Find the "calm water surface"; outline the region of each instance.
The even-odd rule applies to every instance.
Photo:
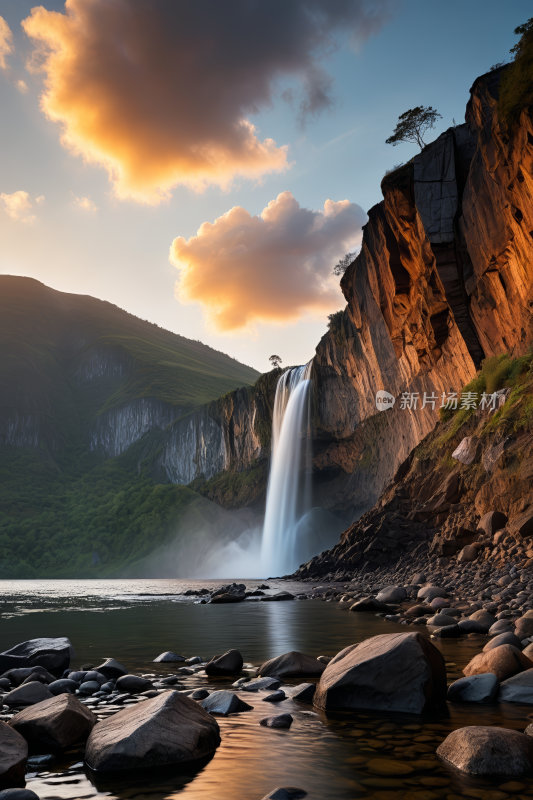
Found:
[[[326,714],[290,700],[275,705],[261,701],[267,693],[240,695],[254,707],[253,711],[218,719],[223,742],[209,763],[200,770],[173,771],[147,775],[128,775],[119,780],[97,780],[83,768],[81,752],[67,753],[50,772],[28,775],[28,786],[43,800],[105,797],[138,800],[260,800],[276,786],[291,785],[307,790],[309,800],[341,800],[366,796],[375,800],[433,800],[463,796],[492,800],[533,796],[533,780],[469,780],[441,764],[434,752],[440,742],[455,728],[473,724],[487,724],[524,730],[533,707],[509,705],[448,705],[448,712],[426,718],[377,714]],[[113,581],[0,581],[0,651],[37,636],[68,636],[76,649],[75,669],[85,662],[97,664],[107,657],[115,657],[133,671],[172,671],[171,665],[153,665],[153,659],[165,649],[206,659],[235,646],[247,661],[259,666],[264,660],[294,649],[313,655],[335,655],[341,648],[380,633],[407,629],[371,615],[342,612],[336,603],[309,601],[278,603],[249,602],[233,605],[199,605],[179,594],[187,589],[220,585],[223,581],[117,580]],[[436,643],[446,659],[449,682],[462,676],[461,670],[481,648],[484,640],[446,641]],[[289,731],[265,729],[258,724],[263,717],[288,712],[295,717]],[[376,774],[370,762],[379,757],[413,770],[402,776]],[[270,580],[271,590],[309,588]],[[226,688],[233,680],[208,679],[210,689]],[[245,581],[247,588],[255,588],[260,581]],[[206,678],[197,678],[198,685],[206,685]]]

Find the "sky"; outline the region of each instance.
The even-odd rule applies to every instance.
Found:
[[[0,0],[0,273],[33,277],[56,289],[99,297],[179,334],[202,341],[263,372],[269,369],[268,356],[278,354],[286,365],[308,362],[327,327],[327,315],[346,305],[332,270],[339,257],[358,249],[368,209],[381,200],[380,183],[386,170],[411,158],[419,149],[412,144],[385,145],[401,112],[418,105],[434,106],[443,117],[425,139],[429,142],[455,122],[461,124],[473,79],[507,58],[517,39],[512,30],[532,15],[527,0],[449,0],[445,3],[410,0],[232,0],[183,0],[177,5],[161,0],[45,0],[39,8],[24,0]]]

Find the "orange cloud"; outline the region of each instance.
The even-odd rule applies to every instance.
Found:
[[[94,203],[89,197],[74,197],[74,198],[71,204],[83,210],[92,212],[96,211],[98,207]]]
[[[19,91],[23,94],[27,94],[29,90],[29,88],[26,83],[23,79],[18,79],[15,83],[15,85]]]
[[[343,302],[337,278],[332,277],[332,269],[340,257],[360,244],[363,226],[367,218],[361,207],[347,200],[336,202],[327,200],[322,211],[316,211],[301,207],[288,190],[272,200],[259,216],[252,216],[242,207],[236,206],[212,223],[204,222],[196,235],[190,238],[178,237],[173,241],[170,251],[170,261],[182,272],[175,292],[180,301],[201,303],[208,321],[219,331],[229,332],[248,327],[257,322],[280,323],[296,320],[308,314],[323,314],[338,309]]]
[[[12,43],[13,36],[8,24],[3,17],[0,16],[0,69],[6,70],[8,67],[6,60],[6,56],[10,54],[13,50]]]
[[[350,32],[365,37],[381,27],[393,0],[275,0],[265,2],[206,0],[65,0],[65,14],[36,7],[21,25],[37,46],[27,69],[46,75],[40,106],[49,119],[61,124],[63,146],[108,170],[116,195],[148,203],[161,202],[178,183],[200,189],[211,183],[227,187],[235,176],[254,178],[287,168],[287,150],[268,138],[261,141],[249,115],[271,105],[279,77],[293,75],[303,89],[300,117],[312,116],[333,104],[329,92],[332,82],[317,61],[332,49],[333,34]]]
[[[20,190],[10,194],[0,193],[0,200],[3,201],[6,213],[14,220],[29,224],[33,224],[37,218],[33,215],[28,213],[32,207],[32,203],[29,194],[25,191]],[[44,197],[36,199],[38,203],[44,201]]]

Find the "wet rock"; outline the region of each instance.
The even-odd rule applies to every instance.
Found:
[[[36,665],[40,665],[55,674],[61,674],[69,665],[70,659],[75,657],[75,651],[68,638],[63,637],[57,638],[41,638],[25,641],[6,651],[0,653],[0,670],[7,670],[18,667],[28,667]]]
[[[199,701],[199,700],[203,700],[208,697],[210,693],[205,689],[195,689],[189,696],[191,699]]]
[[[408,616],[419,617],[427,613],[431,613],[433,607],[423,604],[419,604],[409,608],[406,613]]]
[[[24,668],[16,668],[8,671],[2,675],[2,678],[9,680],[10,684],[17,686],[21,685],[30,676],[39,673],[43,676],[45,676],[49,682],[53,682],[56,678],[52,675],[43,667],[35,666],[36,667]]]
[[[374,613],[382,611],[387,613],[392,610],[389,606],[373,597],[370,596],[357,601],[349,609],[350,612],[355,612]]]
[[[169,764],[177,764],[202,758],[214,752],[221,742],[218,723],[197,703],[175,691],[170,691],[125,709],[98,723],[92,731],[86,746],[85,761],[93,771],[110,771],[161,766]]]
[[[68,693],[74,694],[79,685],[76,681],[68,679],[60,679],[48,685],[48,689],[51,694],[55,696]]]
[[[97,720],[94,714],[87,708],[74,696],[70,694],[63,694],[20,711],[8,724],[33,745],[43,746],[52,750],[59,750],[66,749],[76,741],[87,739]]]
[[[119,691],[124,692],[140,693],[141,692],[150,689],[152,685],[151,681],[134,675],[126,675],[119,678],[116,682],[116,687]]]
[[[427,619],[427,626],[440,627],[455,625],[456,621],[454,617],[448,616],[444,614],[438,614],[434,616]]]
[[[290,695],[292,699],[300,702],[307,703],[312,703],[316,689],[316,684],[310,683],[303,683],[292,688]]]
[[[242,712],[252,710],[252,707],[242,700],[233,692],[226,690],[219,690],[211,693],[208,697],[201,701],[200,705],[210,714],[220,714],[226,716],[229,714]]]
[[[127,674],[128,670],[119,662],[112,658],[108,658],[100,665],[95,670],[102,674],[108,679],[115,680]]]
[[[37,755],[29,756],[27,766],[28,771],[41,771],[53,765],[56,760],[56,756],[53,754],[48,754],[44,755]]]
[[[295,787],[283,787],[275,789],[263,798],[263,800],[300,800],[306,796],[307,796],[307,792]]]
[[[503,702],[529,704],[533,704],[533,668],[519,673],[501,683],[498,699],[499,702]]]
[[[433,635],[439,638],[460,638],[463,633],[459,625],[456,624],[452,625],[447,625],[442,627],[434,628],[434,632]]]
[[[478,621],[470,618],[465,620],[460,620],[457,624],[463,634],[475,633],[484,635],[488,634],[489,626],[485,625]]]
[[[265,677],[253,680],[241,685],[240,690],[250,692],[255,692],[263,690],[276,690],[280,685],[280,680],[269,677]]]
[[[448,687],[447,698],[450,701],[455,701],[479,703],[485,703],[492,702],[497,694],[499,689],[499,681],[493,673],[485,673],[462,678],[454,682]]]
[[[269,660],[262,665],[259,670],[259,675],[264,676],[286,677],[304,675],[321,675],[327,667],[317,659],[297,651],[291,651]]]
[[[533,662],[519,650],[511,645],[505,644],[488,651],[480,653],[472,659],[462,672],[467,676],[491,672],[495,674],[499,681],[502,682],[516,674],[525,670],[533,668]]]
[[[91,670],[86,672],[85,676],[81,683],[92,681],[97,682],[100,686],[107,682],[107,678],[102,674],[95,670]]]
[[[22,685],[8,693],[3,699],[3,703],[8,706],[29,705],[35,704],[54,697],[45,685],[39,682],[34,682]]]
[[[407,597],[406,591],[403,587],[395,586],[389,586],[379,592],[376,598],[379,601],[386,604],[395,604],[403,602]]]
[[[234,583],[222,586],[211,594],[211,598],[218,597],[227,594],[238,596],[244,595],[246,591],[246,586],[243,584],[238,584],[234,582]]]
[[[32,791],[28,789],[16,788],[11,788],[0,791],[0,800],[39,800],[39,796]]]
[[[262,719],[259,724],[264,727],[282,729],[288,729],[292,725],[293,719],[292,714],[284,714],[275,716]]]
[[[214,656],[205,668],[206,674],[211,676],[222,675],[229,675],[241,672],[243,665],[243,658],[239,651],[235,649],[231,649],[222,655]]]
[[[533,738],[519,732],[498,727],[476,726],[468,726],[453,731],[437,749],[437,755],[457,769],[470,775],[485,776],[521,776],[533,770]]]
[[[174,653],[170,651],[166,651],[153,660],[153,663],[176,662],[185,662],[185,657]]]
[[[286,693],[280,689],[262,699],[265,702],[280,702],[286,699]]]
[[[23,785],[28,754],[28,745],[25,739],[18,733],[5,723],[0,723],[0,790]]]
[[[375,636],[359,644],[348,647],[341,651],[326,668],[316,689],[314,704],[319,708],[326,710],[338,708],[351,709],[370,709],[414,713],[419,713],[430,708],[442,705],[446,697],[446,674],[443,657],[437,648],[425,637],[418,633],[396,633]]]
[[[522,651],[521,642],[515,634],[510,632],[505,632],[496,636],[487,643],[483,648],[483,652],[486,652],[502,645],[507,644],[511,645]]]
[[[429,603],[437,597],[447,597],[447,593],[445,589],[439,587],[433,586],[424,586],[419,590],[417,594],[417,598],[424,600]]]
[[[202,662],[202,660],[199,656],[196,656],[186,659],[186,663],[190,664],[188,665],[193,665],[198,664]]]
[[[81,684],[79,690],[81,695],[91,695],[100,690],[100,684],[96,681],[89,680]]]
[[[207,604],[218,604],[233,603],[244,602],[245,599],[245,595],[237,595],[235,594],[226,593],[211,597]]]

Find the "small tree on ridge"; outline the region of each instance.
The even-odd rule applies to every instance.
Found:
[[[269,357],[269,361],[272,365],[272,368],[279,368],[282,362],[282,358],[277,355],[272,355]]]
[[[407,142],[419,144],[421,151],[426,145],[422,137],[428,129],[433,129],[437,118],[443,118],[436,110],[431,107],[420,106],[409,110],[400,115],[395,129],[391,137],[388,138],[385,143],[395,146],[401,142]]]

